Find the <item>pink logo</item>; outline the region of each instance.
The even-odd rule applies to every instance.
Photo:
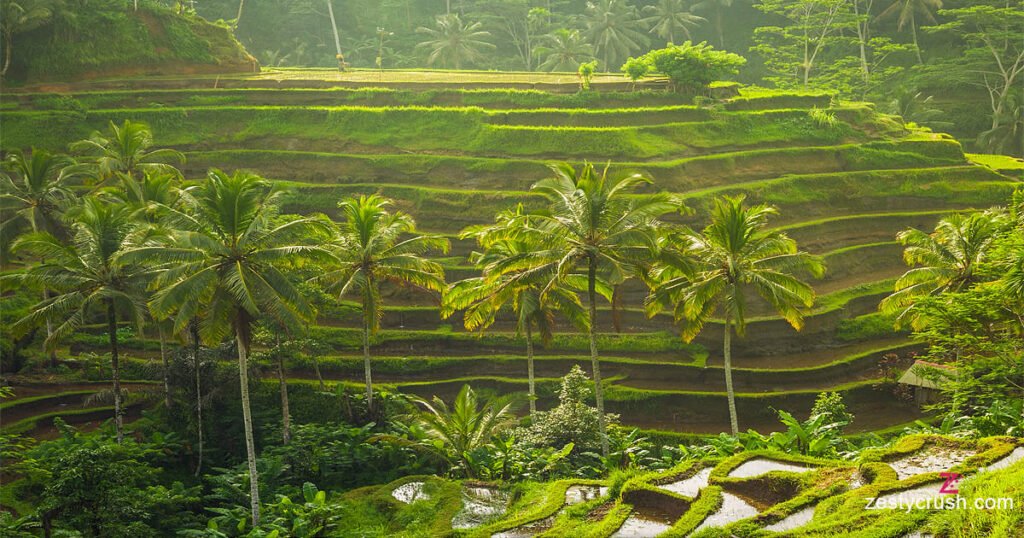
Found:
[[[941,487],[938,493],[947,494],[958,494],[959,490],[957,489],[956,484],[959,480],[961,475],[959,473],[943,472],[939,475],[946,480]]]

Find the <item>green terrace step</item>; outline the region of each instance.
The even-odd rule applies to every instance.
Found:
[[[778,227],[803,248],[812,252],[820,252],[828,248],[837,253],[844,249],[853,248],[859,245],[885,243],[894,240],[898,232],[908,228],[915,228],[927,231],[931,230],[940,219],[954,212],[963,211],[951,208],[936,210],[853,214],[801,222]]]
[[[1007,197],[1021,183],[979,166],[959,166],[891,171],[868,171],[784,176],[780,178],[688,192],[684,194],[687,204],[698,212],[685,222],[700,224],[697,216],[706,215],[705,210],[715,196],[745,193],[752,203],[768,203],[779,207],[780,215],[775,224],[784,225],[848,214],[876,212],[901,213],[925,210],[936,211],[936,207],[944,207],[943,211],[1003,204]],[[337,217],[337,202],[346,196],[377,193],[394,200],[396,207],[414,215],[421,229],[441,233],[456,234],[469,225],[493,222],[493,216],[522,202],[529,210],[540,206],[539,197],[524,191],[501,191],[444,189],[396,184],[325,185],[286,183],[294,191],[286,200],[285,210],[300,213],[322,212]],[[875,236],[870,242],[881,240]]]
[[[514,159],[416,154],[366,155],[259,149],[187,151],[188,162],[184,168],[187,175],[200,176],[211,167],[226,169],[247,168],[266,176],[310,183],[337,184],[341,183],[404,182],[416,185],[450,188],[526,190],[537,181],[549,176],[548,160]],[[925,141],[911,140],[895,140],[852,145],[755,149],[665,161],[612,163],[612,173],[638,172],[655,179],[654,189],[680,191],[775,177],[782,173],[820,173],[876,169],[920,168],[964,164],[964,157],[958,142],[946,140]]]
[[[721,118],[709,121],[634,127],[525,127],[488,124],[483,109],[394,108],[380,109],[355,107],[341,108],[223,107],[219,108],[98,110],[85,113],[3,111],[0,115],[5,124],[4,146],[10,148],[33,146],[61,150],[70,142],[87,137],[93,130],[104,129],[110,121],[121,122],[127,119],[149,123],[162,144],[189,150],[228,149],[242,145],[272,149],[362,153],[435,152],[484,156],[534,156],[543,158],[650,159],[722,152],[766,146],[801,146],[869,140],[870,136],[843,122],[835,127],[817,125],[805,110],[722,113]]]
[[[799,366],[783,356],[773,368],[749,368],[744,366],[746,361],[738,359],[733,370],[734,386],[741,392],[776,392],[827,387],[844,382],[872,379],[878,376],[880,359],[889,354],[906,357],[923,347],[903,339],[895,339],[880,344],[855,345],[820,353],[816,363],[804,358]],[[510,378],[523,378],[527,369],[526,356],[500,356],[488,355],[465,357],[372,357],[374,380],[381,383],[430,382],[469,376],[494,376]],[[722,367],[653,360],[641,360],[616,357],[601,357],[602,371],[605,376],[619,379],[618,385],[647,390],[677,390],[697,392],[725,392]],[[345,357],[330,357],[317,360],[324,379],[358,382],[363,379],[363,357],[353,355]],[[584,354],[573,356],[535,356],[536,377],[557,379],[565,375],[574,364],[588,370],[590,358]],[[313,359],[303,359],[289,363],[288,377],[315,378]]]
[[[606,410],[619,414],[624,425],[659,430],[694,433],[718,433],[729,420],[725,393],[682,391],[658,391],[635,389],[612,383],[605,389]],[[893,395],[891,387],[880,379],[836,385],[828,389],[841,393],[849,409],[857,418],[848,431],[853,433],[880,429],[907,422],[924,416],[915,405],[905,403]],[[763,432],[779,429],[779,424],[775,409],[785,409],[797,416],[807,416],[820,390],[813,390],[766,393],[737,393],[736,402],[741,429],[753,428]],[[445,381],[396,384],[390,386],[399,391],[425,398],[436,396],[450,402],[463,384],[469,384],[479,391],[492,391],[497,394],[526,393],[527,380],[495,377],[472,377]],[[555,403],[554,393],[557,389],[556,380],[546,379],[540,382],[538,407],[544,409]]]
[[[46,110],[133,108],[160,106],[183,106],[192,107],[238,105],[311,106],[476,106],[488,109],[552,108],[591,110],[602,109],[677,106],[691,106],[692,97],[674,93],[645,91],[631,92],[607,92],[565,95],[533,90],[483,90],[447,89],[415,91],[368,87],[358,88],[230,88],[214,88],[204,85],[187,89],[156,89],[61,92],[58,96],[51,92],[38,93],[9,91],[5,105],[12,108]],[[726,110],[763,110],[767,109],[829,107],[831,96],[826,94],[804,95],[786,92],[756,93],[741,89],[741,96],[724,101]]]

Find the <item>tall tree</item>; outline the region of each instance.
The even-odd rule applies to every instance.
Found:
[[[561,314],[575,324],[585,326],[584,313],[577,294],[564,288],[553,288],[545,295],[544,288],[548,281],[545,274],[532,271],[526,268],[515,271],[502,271],[502,268],[529,256],[535,249],[537,242],[524,236],[516,239],[490,239],[495,235],[501,237],[508,233],[505,227],[516,226],[516,220],[522,216],[521,205],[517,210],[503,213],[494,225],[467,229],[463,234],[463,238],[474,237],[485,251],[472,253],[471,259],[483,272],[483,276],[471,278],[452,284],[444,295],[442,303],[442,317],[449,317],[458,310],[464,310],[464,325],[469,330],[483,330],[493,324],[499,312],[508,307],[513,312],[517,331],[525,336],[526,342],[530,414],[536,413],[536,401],[533,332],[535,327],[545,344],[551,340],[557,314]]]
[[[678,44],[677,38],[685,37],[686,40],[693,40],[689,29],[698,27],[702,24],[708,22],[705,18],[695,15],[685,8],[683,0],[658,0],[657,4],[646,6],[641,11],[648,16],[641,20],[646,25],[650,27],[650,32],[665,40],[669,43]]]
[[[918,40],[917,29],[917,17],[919,16],[929,23],[937,24],[934,14],[935,11],[942,8],[942,0],[894,0],[892,4],[877,16],[879,20],[896,18],[898,31],[903,31],[908,25],[911,31],[912,41],[919,64],[924,64]]]
[[[733,7],[734,0],[699,0],[692,6],[691,11],[700,12],[712,12],[714,21],[715,31],[717,38],[719,49],[725,49],[724,36],[724,27],[723,22],[726,16],[726,12]]]
[[[959,79],[969,84],[984,88],[988,95],[991,114],[991,129],[995,130],[1006,122],[1012,123],[1019,118],[1007,113],[1013,106],[1015,98],[1021,100],[1021,80],[1024,75],[1024,41],[1020,37],[1024,32],[1024,0],[1007,0],[999,6],[991,5],[972,5],[957,9],[943,10],[938,13],[949,21],[940,25],[925,28],[928,32],[950,33],[968,44],[962,53],[934,67],[938,78],[948,84],[951,79]]]
[[[98,314],[105,319],[111,359],[113,393],[117,439],[120,444],[123,438],[123,404],[120,377],[118,330],[119,315],[123,315],[141,327],[145,310],[144,290],[147,268],[122,256],[123,251],[132,245],[130,211],[126,206],[108,204],[94,198],[86,198],[76,212],[72,227],[73,234],[71,244],[65,244],[48,232],[37,232],[19,239],[13,249],[28,252],[46,261],[12,277],[26,284],[53,289],[56,294],[36,305],[29,314],[12,327],[17,333],[50,319],[58,324],[46,341],[46,346],[51,349],[63,338],[72,334]]]
[[[121,126],[110,121],[108,135],[95,131],[89,138],[72,144],[72,150],[84,154],[83,161],[93,164],[98,179],[103,182],[117,178],[119,174],[127,175],[130,180],[138,180],[143,172],[148,170],[162,172],[180,177],[180,173],[171,163],[184,163],[184,155],[176,150],[166,149],[153,149],[154,141],[151,129],[144,123],[126,120]]]
[[[894,292],[883,300],[880,305],[882,312],[897,316],[897,320],[901,322],[908,318],[917,326],[914,304],[919,298],[949,291],[954,292],[964,290],[978,281],[978,269],[987,259],[998,236],[1000,216],[992,213],[977,213],[968,215],[954,214],[939,221],[931,234],[912,228],[900,232],[897,236],[898,241],[905,246],[903,259],[911,268],[895,282]]]
[[[544,37],[543,44],[537,47],[536,53],[544,58],[538,68],[548,71],[575,71],[579,65],[590,61],[594,58],[592,45],[588,44],[578,30],[560,29]]]
[[[53,10],[50,2],[43,0],[5,0],[0,6],[0,34],[2,34],[4,54],[3,65],[0,69],[0,77],[5,76],[11,64],[14,41],[14,36],[34,30],[49,23],[53,17]]]
[[[337,266],[325,272],[322,278],[331,290],[342,296],[352,293],[358,294],[362,302],[363,322],[363,348],[367,403],[369,410],[373,410],[372,374],[370,350],[370,338],[379,328],[383,310],[380,286],[383,281],[438,292],[444,291],[444,271],[440,265],[422,256],[432,250],[448,251],[448,241],[440,236],[418,234],[412,217],[400,211],[390,212],[386,209],[390,202],[376,195],[345,199],[339,203],[344,219],[334,240],[334,254],[338,261]]]
[[[755,29],[755,46],[751,49],[764,56],[766,65],[775,75],[772,79],[779,84],[793,86],[794,82],[805,87],[809,85],[819,60],[826,50],[841,40],[841,35],[856,25],[857,21],[848,0],[762,0],[756,7],[767,14],[782,17],[789,23],[784,26],[766,26]]]
[[[661,280],[650,297],[648,313],[652,315],[665,305],[671,305],[676,319],[682,322],[682,336],[687,342],[695,338],[714,314],[724,317],[724,369],[731,430],[735,436],[739,431],[731,369],[731,338],[733,332],[742,337],[746,327],[746,295],[751,289],[768,302],[791,325],[799,331],[803,323],[803,309],[813,305],[814,293],[812,287],[793,274],[805,271],[817,276],[823,275],[824,266],[821,260],[797,249],[797,243],[781,232],[767,228],[768,217],[777,213],[775,209],[766,205],[745,206],[742,197],[715,199],[711,214],[711,222],[699,233],[687,232],[672,242],[683,245],[683,251],[663,258],[666,262],[657,271],[656,276]]]
[[[427,40],[416,45],[417,49],[429,50],[428,64],[432,65],[440,60],[443,65],[457,70],[462,68],[464,63],[475,63],[482,59],[486,50],[493,50],[496,46],[483,40],[491,35],[488,31],[481,30],[481,22],[463,23],[459,15],[455,13],[437,17],[435,22],[436,28],[419,27],[416,31],[426,36]]]
[[[159,316],[175,315],[175,332],[183,332],[191,321],[198,318],[198,334],[207,344],[214,345],[233,334],[237,349],[245,440],[250,478],[250,495],[253,526],[259,523],[259,490],[249,393],[248,364],[253,320],[264,314],[283,326],[298,327],[315,313],[284,272],[283,267],[304,260],[326,260],[330,258],[326,251],[316,245],[326,231],[322,221],[310,218],[276,219],[282,192],[260,177],[242,171],[230,175],[212,169],[204,182],[183,194],[181,208],[168,213],[175,230],[168,244],[137,248],[129,251],[131,259],[149,259],[170,264],[158,277],[150,308]]]
[[[661,216],[682,209],[681,201],[667,194],[662,193],[640,197],[631,195],[639,188],[653,182],[637,173],[610,179],[607,168],[599,172],[589,162],[577,170],[569,163],[550,165],[554,177],[537,182],[532,189],[547,201],[545,211],[525,215],[508,228],[507,236],[513,238],[526,235],[536,239],[536,247],[532,253],[495,268],[496,275],[523,269],[551,276],[545,288],[549,290],[558,287],[585,291],[587,311],[586,319],[595,387],[595,398],[600,417],[603,455],[608,453],[607,429],[597,341],[597,297],[599,289],[610,300],[612,288],[635,274],[649,262]]]
[[[602,59],[602,68],[606,71],[610,71],[617,67],[623,59],[647,45],[649,41],[646,35],[637,9],[623,0],[600,0],[596,3],[588,3],[584,16],[587,39],[594,45],[596,52]]]
[[[53,155],[43,150],[33,150],[28,158],[20,151],[11,152],[3,164],[4,171],[0,173],[0,214],[4,215],[0,227],[0,260],[7,259],[7,251],[15,237],[27,233],[45,232],[63,238],[66,234],[60,218],[61,214],[76,199],[71,185],[79,170],[68,157]],[[49,350],[50,367],[55,367],[57,360],[55,351]],[[51,320],[46,320],[47,338],[53,335],[53,325]],[[44,301],[49,299],[49,290],[45,286],[42,292]]]

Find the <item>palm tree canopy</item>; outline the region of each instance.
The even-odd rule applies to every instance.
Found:
[[[260,177],[244,172],[228,175],[218,170],[211,170],[204,183],[182,191],[180,207],[167,212],[168,225],[174,230],[166,241],[133,249],[125,255],[134,259],[145,259],[164,263],[163,270],[153,284],[157,289],[150,303],[151,311],[159,318],[175,315],[175,333],[182,333],[191,320],[200,319],[200,336],[210,344],[220,343],[232,330],[248,327],[248,322],[264,313],[284,327],[297,327],[314,317],[314,311],[283,271],[283,267],[311,261],[329,261],[334,258],[317,243],[326,236],[328,225],[316,218],[279,218],[277,212],[282,192]]]
[[[428,64],[433,66],[439,59],[447,67],[461,68],[464,62],[475,62],[483,58],[483,51],[495,49],[495,45],[483,40],[491,34],[481,29],[482,23],[478,22],[470,23],[463,23],[458,15],[453,13],[436,17],[436,29],[432,28],[420,27],[416,31],[426,36],[427,40],[416,45],[416,49],[426,49],[430,51],[428,58]]]
[[[612,65],[649,43],[636,8],[622,0],[600,0],[596,3],[588,2],[585,17],[587,37],[605,61],[604,70],[612,70]]]
[[[536,49],[537,54],[544,57],[544,61],[540,64],[539,69],[550,71],[575,71],[580,64],[593,60],[594,56],[592,46],[586,42],[578,30],[560,29],[544,37],[543,44]]]
[[[931,234],[913,228],[902,231],[897,236],[898,241],[905,246],[904,259],[908,266],[914,267],[901,276],[895,284],[894,293],[884,299],[880,306],[882,312],[896,316],[899,322],[912,312],[915,300],[920,297],[950,291],[962,291],[978,280],[976,272],[987,257],[996,239],[1003,217],[994,213],[987,212],[967,215],[955,214],[940,220]]]
[[[15,176],[0,172],[0,209],[4,216],[1,237],[9,237],[25,229],[26,224],[32,231],[46,231],[56,234],[60,227],[59,214],[76,199],[71,185],[77,170],[70,158],[60,155],[54,155],[43,150],[33,150],[27,158],[21,151],[12,152],[4,162],[4,169]]]
[[[563,288],[553,288],[544,295],[543,290],[550,279],[549,273],[527,269],[503,272],[501,268],[512,264],[517,260],[529,257],[536,249],[536,244],[523,234],[516,238],[501,238],[509,226],[517,226],[524,214],[521,203],[516,209],[499,214],[494,225],[479,227],[472,227],[463,232],[462,238],[475,237],[485,250],[471,253],[470,259],[482,272],[482,276],[468,279],[452,284],[443,297],[441,313],[444,318],[459,310],[464,310],[464,324],[468,330],[485,329],[491,325],[501,310],[509,306],[516,315],[517,330],[521,332],[532,326],[536,326],[545,342],[549,341],[553,331],[555,314],[560,314],[577,326],[585,327],[585,313],[577,294]]]
[[[326,272],[321,279],[333,291],[341,296],[356,290],[364,297],[364,312],[370,316],[371,330],[376,331],[383,312],[380,307],[379,282],[387,281],[442,293],[445,287],[444,270],[439,264],[421,256],[431,250],[439,250],[446,253],[449,246],[447,239],[436,235],[418,234],[412,217],[402,211],[388,212],[390,202],[376,195],[345,199],[339,203],[344,219],[334,240],[334,252],[336,267]]]
[[[684,36],[687,40],[691,40],[690,29],[698,27],[708,21],[704,18],[693,14],[684,8],[683,0],[659,0],[657,4],[643,7],[643,12],[649,15],[641,21],[650,28],[650,32],[672,43],[679,37]]]
[[[882,20],[897,16],[897,24],[898,30],[901,30],[909,24],[912,24],[918,14],[922,16],[928,23],[937,24],[933,12],[942,8],[942,0],[895,0],[892,4],[878,15],[875,19]]]
[[[141,326],[146,308],[142,295],[149,272],[143,265],[122,257],[123,251],[133,243],[131,213],[125,206],[109,204],[94,198],[85,198],[72,223],[72,241],[67,245],[48,232],[35,232],[18,240],[12,248],[43,258],[44,262],[10,278],[22,284],[53,290],[54,294],[37,305],[29,315],[15,323],[12,330],[22,332],[49,319],[60,323],[47,338],[46,347],[52,349],[58,341],[69,335],[89,321],[89,317],[99,307],[106,307],[113,303],[114,307]]]
[[[0,6],[0,31],[8,37],[33,30],[48,23],[52,19],[53,11],[47,3],[39,0],[5,0]]]
[[[85,154],[92,162],[99,180],[104,181],[111,179],[118,173],[133,176],[144,170],[155,170],[179,176],[180,172],[169,163],[175,162],[180,163],[184,162],[184,154],[170,149],[152,149],[154,141],[150,128],[144,123],[127,120],[120,126],[111,121],[109,135],[104,135],[98,131],[93,133],[89,138],[72,144],[72,150]]]
[[[550,275],[545,294],[554,288],[556,282],[567,283],[572,289],[585,290],[587,285],[589,266],[593,264],[601,293],[609,298],[612,288],[646,263],[656,242],[656,230],[662,225],[658,217],[684,209],[679,199],[666,193],[647,195],[633,195],[636,189],[651,184],[651,180],[636,173],[612,179],[606,166],[600,173],[588,162],[577,171],[571,164],[563,163],[550,166],[554,176],[534,184],[533,190],[549,201],[545,210],[518,217],[515,226],[509,226],[504,235],[511,238],[527,237],[536,247],[533,252],[493,264],[492,272],[501,273],[527,271],[527,275],[536,274]]]
[[[812,306],[815,294],[811,286],[796,277],[795,272],[805,271],[817,277],[824,274],[824,264],[819,258],[798,250],[796,243],[782,232],[767,228],[768,217],[777,213],[774,208],[766,205],[744,206],[744,196],[716,198],[711,213],[711,223],[700,233],[689,231],[680,234],[678,248],[689,255],[692,266],[668,263],[657,270],[665,282],[652,294],[648,304],[648,313],[653,314],[666,304],[674,305],[674,318],[683,321],[683,337],[689,342],[701,331],[706,322],[719,310],[735,325],[737,334],[743,335],[745,330],[745,307],[744,288],[751,287],[797,330],[802,327],[803,309]]]

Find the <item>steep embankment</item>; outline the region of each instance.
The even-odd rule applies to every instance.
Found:
[[[777,425],[772,407],[806,414],[819,390],[841,390],[856,417],[855,430],[879,429],[919,417],[917,408],[898,399],[878,360],[892,353],[905,357],[914,349],[875,309],[904,268],[895,234],[908,226],[928,229],[945,213],[1000,204],[1020,182],[966,160],[958,143],[946,136],[906,129],[902,123],[859,103],[833,103],[828,95],[744,90],[709,107],[699,107],[679,95],[656,92],[578,94],[504,89],[500,85],[568,91],[574,83],[570,77],[482,74],[450,85],[418,74],[387,73],[386,88],[359,87],[368,74],[284,71],[252,76],[146,79],[78,85],[67,96],[29,92],[10,96],[17,109],[0,112],[5,125],[4,147],[62,147],[113,121],[148,121],[160,143],[182,149],[188,157],[187,174],[196,178],[209,167],[250,169],[293,188],[286,210],[337,215],[336,204],[345,195],[379,192],[413,215],[422,229],[451,237],[453,250],[441,259],[452,281],[474,274],[465,257],[475,246],[456,236],[467,225],[492,222],[495,214],[517,203],[538,204],[529,187],[547,174],[547,161],[609,161],[615,171],[640,171],[653,177],[656,189],[680,193],[696,212],[682,221],[699,227],[713,196],[744,193],[752,203],[769,202],[781,210],[776,222],[809,251],[825,256],[830,273],[814,284],[820,296],[800,333],[754,301],[746,339],[733,339],[741,426],[769,430]],[[630,425],[689,432],[719,432],[727,423],[721,368],[722,324],[711,322],[694,345],[683,345],[668,315],[647,319],[642,310],[643,287],[632,283],[624,287],[618,333],[609,308],[599,310],[600,345],[610,379],[608,406]],[[526,391],[524,340],[513,332],[513,320],[503,316],[483,338],[466,332],[457,318],[441,320],[434,297],[389,288],[382,330],[374,345],[377,378],[409,393],[451,396],[463,382],[500,391]],[[321,321],[312,334],[333,349],[320,368],[328,380],[359,381],[359,308],[348,303]],[[541,407],[552,402],[556,379],[577,363],[587,366],[587,340],[565,328],[539,355]],[[124,343],[138,357],[151,354],[156,342],[137,337]],[[95,348],[97,339],[84,334],[72,345],[74,350]],[[293,366],[293,378],[313,378],[309,362]]]
[[[104,5],[57,10],[47,22],[33,31],[15,36],[11,66],[7,78],[9,84],[44,84],[40,89],[60,89],[46,84],[61,81],[141,75],[174,75],[200,73],[230,73],[258,71],[258,63],[236,40],[228,27],[212,23],[195,16],[180,15],[167,8],[144,3],[135,11],[120,4],[116,6]]]

